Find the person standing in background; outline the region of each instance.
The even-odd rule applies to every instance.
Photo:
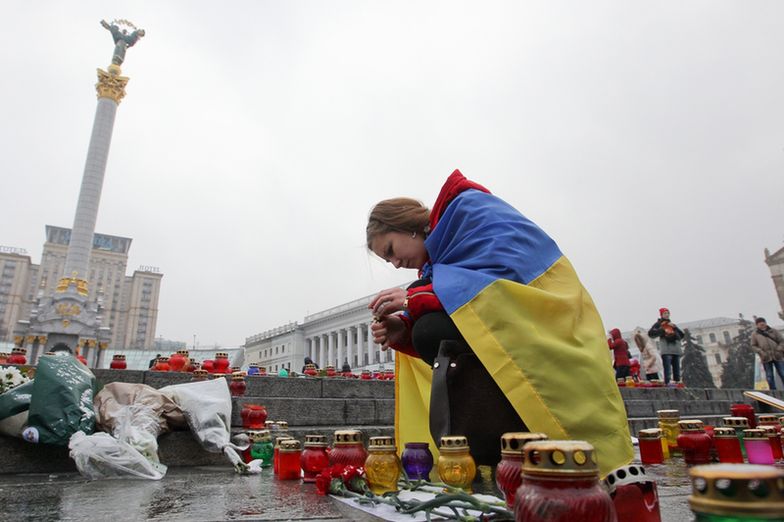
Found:
[[[659,308],[660,317],[649,330],[648,335],[652,338],[656,338],[660,339],[660,349],[662,357],[665,385],[671,381],[671,377],[674,382],[680,382],[680,359],[682,355],[680,340],[684,337],[684,333],[670,320],[670,311],[666,308]]]

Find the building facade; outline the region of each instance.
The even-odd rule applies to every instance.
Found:
[[[373,296],[371,295],[305,317],[302,323],[293,322],[246,338],[245,347],[245,363],[257,363],[271,372],[277,372],[282,368],[301,372],[305,357],[309,357],[322,368],[331,365],[340,370],[346,362],[355,373],[364,369],[389,369],[394,367],[394,350],[381,351],[381,346],[373,342],[370,326],[373,317],[367,307]]]
[[[128,238],[95,233],[88,267],[91,286],[89,301],[95,305],[102,304],[102,323],[110,329],[110,347],[121,349],[139,349],[152,347],[154,343],[161,281],[163,276],[156,267],[141,267],[130,276],[126,275],[129,251],[132,240]],[[70,229],[46,225],[46,236],[40,265],[34,263],[24,250],[0,246],[0,341],[13,342],[13,332],[19,321],[29,320],[41,299],[53,294],[63,273],[70,236]]]

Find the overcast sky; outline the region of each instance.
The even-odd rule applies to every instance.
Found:
[[[762,251],[784,247],[784,3],[776,1],[564,2],[291,1],[204,2],[184,1],[113,2],[4,1],[4,27],[0,35],[0,138],[2,213],[0,244],[25,248],[39,264],[46,223],[71,228],[96,105],[95,68],[109,65],[114,43],[99,21],[126,17],[148,33],[127,55],[122,72],[131,79],[117,114],[96,232],[133,238],[128,273],[140,265],[158,266],[163,273],[157,335],[190,343],[240,345],[250,335],[416,278],[414,272],[394,269],[366,252],[363,235],[369,209],[378,200],[405,194],[432,205],[442,183],[455,167],[509,202],[545,229],[572,261],[609,328],[652,324],[661,306],[669,307],[676,323],[718,316],[763,315],[774,323],[779,306]]]

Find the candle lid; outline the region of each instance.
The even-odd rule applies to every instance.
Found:
[[[680,416],[679,410],[675,409],[665,409],[661,410],[657,410],[657,414],[659,419],[678,419]]]
[[[280,448],[282,442],[288,440],[292,440],[293,438],[294,437],[286,436],[277,436],[276,438],[275,436],[275,441],[274,446]]]
[[[724,417],[722,420],[724,426],[735,427],[748,427],[749,425],[748,419],[745,417]]]
[[[693,467],[690,471],[693,489],[689,501],[692,510],[699,513],[732,516],[780,517],[784,510],[784,488],[780,487],[784,479],[784,471],[773,466],[746,464],[714,464]]]
[[[237,371],[232,373],[231,378],[232,381],[237,381],[244,380],[244,376],[243,376],[242,372]]]
[[[458,451],[462,451],[469,448],[468,441],[465,436],[443,436],[440,440],[440,445],[439,450],[442,452]]]
[[[578,441],[549,440],[529,442],[523,449],[524,459],[522,470],[524,474],[533,475],[567,475],[575,477],[599,477],[599,472],[594,447],[586,441]]]
[[[163,362],[167,362],[169,361],[169,357],[167,356],[162,356],[158,358],[158,361]]]
[[[279,452],[290,452],[301,451],[302,447],[300,441],[292,438],[280,441],[279,448]]]
[[[609,493],[613,493],[618,486],[648,482],[653,481],[647,476],[643,466],[635,464],[631,464],[614,470],[608,474],[604,481],[604,484]]]
[[[378,436],[376,437],[370,437],[369,442],[368,449],[375,451],[396,451],[395,443],[393,437],[387,436]]]
[[[743,432],[744,440],[752,439],[753,440],[766,439],[767,437],[763,429],[744,429]]]
[[[713,431],[714,438],[736,438],[737,436],[735,431],[733,428],[724,426],[726,427],[715,427]]]
[[[304,448],[325,448],[328,446],[326,436],[318,434],[305,434],[305,439]]]
[[[779,433],[776,428],[775,426],[767,425],[762,425],[757,428],[763,430],[766,436],[769,437],[774,437],[779,435]]]
[[[702,421],[694,419],[687,420],[682,420],[678,422],[679,427],[681,431],[694,432],[704,432],[704,425]]]
[[[546,434],[542,433],[520,432],[510,432],[502,434],[501,438],[501,454],[521,455],[525,444],[532,441],[545,440],[548,438]]]
[[[358,430],[338,430],[334,432],[334,445],[346,445],[361,444],[363,441],[362,436],[362,432]]]
[[[277,425],[278,430],[283,431],[287,431],[288,429],[288,422],[286,421],[277,421],[276,425]]]
[[[779,424],[779,417],[775,415],[769,414],[762,414],[758,416],[758,424]]]
[[[662,435],[662,430],[658,428],[653,428],[649,429],[643,429],[638,432],[638,438],[641,439],[647,440],[660,439]]]
[[[256,430],[247,432],[249,437],[252,442],[256,442],[271,441],[271,435],[269,430]]]
[[[177,350],[176,353],[183,356],[188,357],[189,353],[188,350]]]

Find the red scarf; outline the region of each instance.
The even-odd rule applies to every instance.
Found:
[[[476,189],[486,193],[491,193],[488,189],[476,183],[469,180],[456,169],[448,178],[442,188],[430,213],[429,225],[431,230],[433,230],[445,209],[454,198],[462,192],[469,189]]]

